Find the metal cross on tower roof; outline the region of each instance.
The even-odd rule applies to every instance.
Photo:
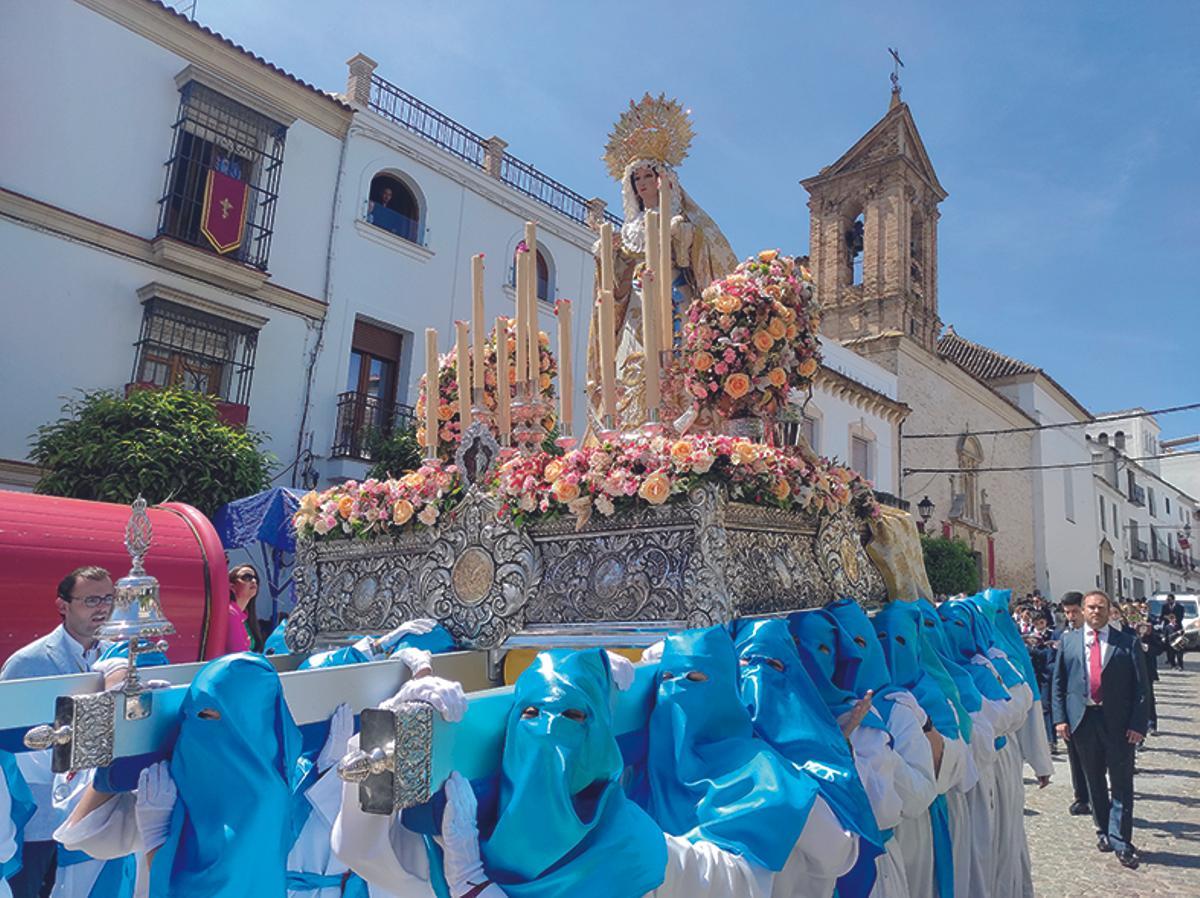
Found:
[[[901,90],[900,85],[899,70],[904,64],[897,49],[888,47],[888,51],[894,61],[893,71],[890,77],[892,84],[892,93],[898,96]]]

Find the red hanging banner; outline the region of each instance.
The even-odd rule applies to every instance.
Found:
[[[207,173],[200,225],[201,232],[218,253],[226,254],[240,247],[243,239],[248,199],[248,183],[216,170],[212,169]]]

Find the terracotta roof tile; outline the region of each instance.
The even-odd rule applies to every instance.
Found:
[[[1041,369],[961,337],[951,327],[938,339],[938,354],[953,362],[980,380],[989,380],[1008,377],[1013,375],[1038,373]]]

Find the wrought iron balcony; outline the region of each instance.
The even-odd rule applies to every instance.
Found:
[[[1139,540],[1133,543],[1132,554],[1133,559],[1139,561],[1146,561],[1148,558],[1148,549],[1147,544],[1143,541]]]
[[[1129,501],[1134,505],[1141,507],[1145,506],[1146,498],[1145,488],[1130,483],[1128,495]]]
[[[377,436],[387,437],[397,431],[412,427],[415,420],[413,407],[405,404],[383,402],[377,397],[354,391],[348,391],[338,395],[335,441],[331,451],[333,457],[360,459],[366,461],[372,460],[370,449],[372,437]]]

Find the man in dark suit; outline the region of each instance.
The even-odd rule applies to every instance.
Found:
[[[1064,634],[1057,655],[1053,683],[1053,713],[1058,735],[1074,743],[1085,775],[1100,851],[1115,851],[1122,865],[1135,869],[1140,861],[1132,844],[1134,747],[1143,739],[1147,726],[1145,665],[1136,635],[1109,625],[1110,599],[1103,591],[1092,591],[1083,600],[1084,628]]]

